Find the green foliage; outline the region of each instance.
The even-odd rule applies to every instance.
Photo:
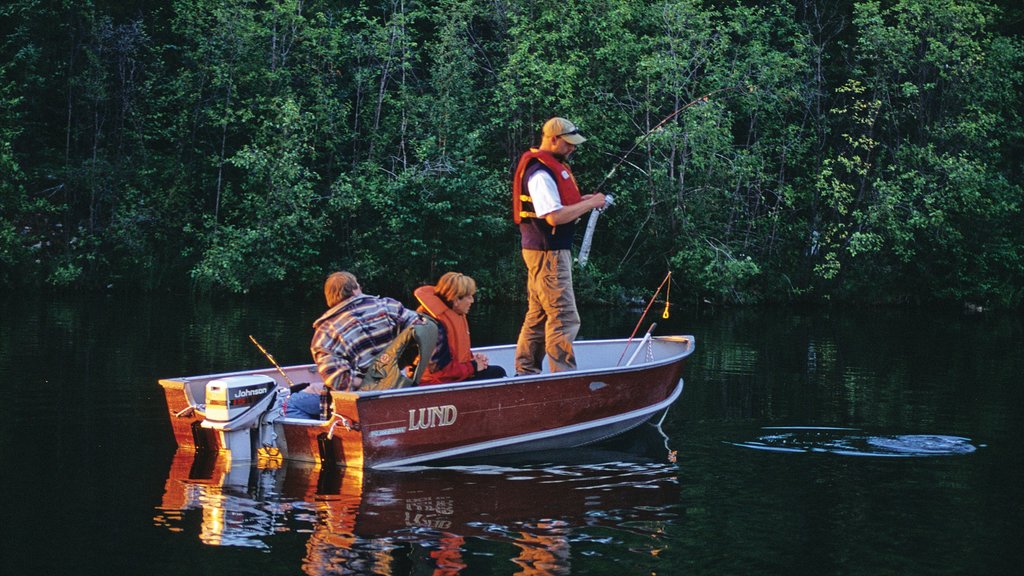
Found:
[[[852,98],[831,110],[843,142],[842,152],[824,161],[817,188],[822,206],[832,210],[819,212],[818,226],[823,236],[822,258],[816,269],[823,279],[839,281],[834,291],[882,299],[923,298],[904,286],[928,286],[933,298],[1011,305],[1020,303],[1020,233],[1021,185],[1008,179],[1005,138],[1020,134],[1021,119],[1010,103],[1009,86],[1021,87],[1021,70],[1007,59],[1020,54],[1021,42],[994,36],[990,30],[994,10],[984,3],[964,3],[941,0],[906,0],[884,8],[877,1],[857,4],[854,22],[860,32],[854,55],[858,64],[853,71],[861,79],[851,79],[839,90]]]
[[[193,278],[202,286],[223,285],[236,292],[248,292],[252,287],[302,277],[302,272],[313,265],[316,254],[313,248],[325,234],[325,219],[322,213],[317,213],[316,174],[307,168],[308,157],[313,153],[310,138],[311,115],[302,111],[292,98],[270,100],[256,112],[250,122],[258,125],[252,141],[226,161],[245,175],[237,190],[227,189],[220,197],[219,212],[207,217],[200,235],[205,241],[203,256],[192,271]]]
[[[13,86],[7,79],[7,66],[0,63],[0,198],[4,210],[0,214],[0,284],[9,284],[13,279],[11,272],[17,263],[27,258],[19,237],[19,232],[16,228],[18,215],[23,212],[23,201],[24,194],[21,182],[22,176],[20,168],[13,154],[12,142],[19,132],[15,127],[17,116],[15,110],[19,100],[11,96]]]
[[[743,303],[757,298],[755,279],[762,271],[755,261],[748,255],[733,256],[726,247],[707,239],[703,245],[697,243],[686,246],[671,259],[672,268],[679,271],[687,290],[713,296],[720,300]]]
[[[988,0],[857,0],[850,2],[704,2],[696,0],[476,0],[337,2],[322,0],[179,0],[141,12],[118,1],[14,0],[0,8],[0,188],[0,284],[72,288],[132,285],[147,289],[187,286],[209,291],[314,290],[331,269],[352,268],[372,290],[399,296],[453,268],[473,274],[485,296],[520,299],[524,282],[516,231],[509,218],[510,171],[522,150],[537,143],[542,122],[554,114],[574,119],[589,138],[571,161],[584,192],[611,192],[618,201],[601,219],[589,266],[577,275],[580,299],[606,302],[649,291],[671,269],[687,300],[743,303],[790,299],[885,301],[966,300],[988,305],[1019,306],[1024,286],[1024,227],[1021,222],[1024,125],[1018,99],[1024,85],[1024,44],[1011,26],[1019,11],[1002,12]]]
[[[837,149],[837,155],[824,160],[816,183],[817,201],[820,207],[816,228],[821,230],[820,249],[821,261],[813,268],[818,276],[829,281],[836,279],[842,270],[843,262],[851,258],[870,256],[878,246],[877,235],[864,231],[865,192],[870,185],[871,161],[878,143],[872,136],[881,101],[864,99],[865,89],[857,80],[851,80],[837,89],[837,93],[849,95],[850,99],[829,111],[847,121],[849,132],[841,133],[842,148]]]

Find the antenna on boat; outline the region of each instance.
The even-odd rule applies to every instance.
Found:
[[[281,375],[282,375],[289,386],[289,388],[293,388],[295,385],[269,352],[250,334],[249,338],[274,366]]]
[[[620,365],[625,354],[628,349],[645,317],[661,290],[670,280],[672,274],[670,270],[647,305],[641,317],[629,338],[627,341],[626,346],[616,364],[616,367]],[[656,325],[655,322],[648,331],[649,335]],[[668,306],[666,301],[666,309],[663,317],[667,317]]]

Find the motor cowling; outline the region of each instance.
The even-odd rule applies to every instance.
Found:
[[[261,436],[262,430],[257,430],[265,424],[264,417],[273,406],[278,398],[278,386],[272,378],[262,375],[242,375],[211,380],[206,387],[206,402],[205,419],[202,423],[203,427],[218,431],[222,448],[231,452],[233,460],[248,460],[252,458],[256,447],[256,441]]]
[[[262,375],[244,375],[221,378],[210,381],[206,387],[206,422],[213,428],[229,430],[254,427],[258,422],[259,417],[274,400],[277,384],[272,378]]]

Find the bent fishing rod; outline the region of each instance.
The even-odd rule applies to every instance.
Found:
[[[273,365],[284,378],[291,390],[296,386],[292,381],[287,374],[268,351],[250,334],[249,338],[253,343],[265,356]]]
[[[723,87],[704,94],[693,100],[679,107],[638,138],[631,148],[621,155],[618,160],[595,189],[595,193],[599,192],[607,181],[616,171],[619,166],[652,134],[658,131],[684,111],[697,104],[709,102],[712,97],[723,92],[736,91],[753,91],[753,86],[746,86],[736,85]]]
[[[603,186],[615,172],[620,165],[652,134],[657,131],[685,110],[699,103],[708,102],[712,96],[726,91],[748,89],[742,86],[727,86],[707,93],[689,102],[675,110],[638,138],[631,148],[621,155],[618,160],[595,189],[595,194],[600,192]],[[580,267],[584,267],[587,263],[598,218],[602,212],[613,204],[614,199],[611,194],[606,194],[606,207],[591,211],[588,223],[576,262]]]

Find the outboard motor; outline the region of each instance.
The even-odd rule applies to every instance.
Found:
[[[254,438],[260,438],[264,418],[276,404],[278,387],[273,379],[264,375],[244,375],[215,379],[206,384],[206,419],[202,422],[202,426],[217,431],[224,449],[230,450],[233,460],[252,460],[254,452]],[[250,432],[257,431],[256,437]]]

